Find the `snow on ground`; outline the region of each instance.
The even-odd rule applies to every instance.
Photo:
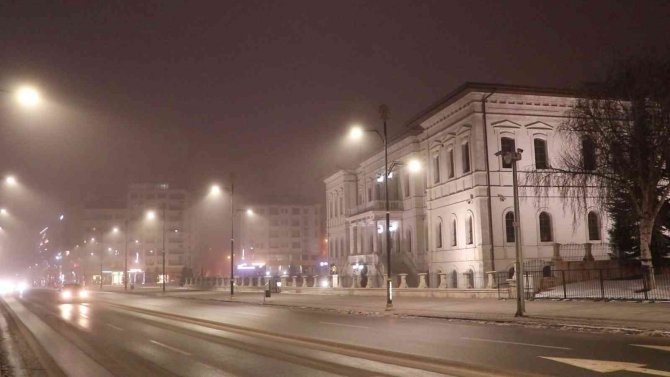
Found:
[[[603,280],[602,287],[598,279],[579,282],[569,283],[565,285],[565,292],[562,284],[537,293],[534,298],[566,298],[591,298],[598,299],[604,297],[608,299],[655,300],[670,300],[670,276],[657,276],[656,281],[656,288],[647,292],[646,298],[644,292],[635,292],[643,289],[643,283],[641,279],[618,280]]]

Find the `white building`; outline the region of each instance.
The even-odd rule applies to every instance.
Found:
[[[429,272],[430,286],[436,286],[439,273],[447,274],[448,286],[461,288],[480,287],[485,284],[485,273],[491,271],[509,271],[515,259],[511,167],[494,154],[502,149],[523,148],[522,160],[518,164],[522,186],[526,179],[523,171],[550,166],[562,148],[582,148],[563,143],[555,131],[575,101],[572,92],[553,89],[467,83],[407,123],[407,134],[390,141],[389,160],[404,163],[417,157],[424,164],[421,173],[412,174],[406,166],[397,166],[389,183],[393,274],[408,273],[409,285],[417,283],[411,279],[421,272]],[[328,256],[346,283],[362,266],[366,266],[372,283],[379,285],[386,266],[384,206],[383,149],[352,170],[340,170],[326,179]],[[561,244],[601,244],[606,237],[607,219],[594,208],[585,213],[573,214],[563,199],[550,192],[548,197],[538,197],[534,187],[520,187],[521,237],[526,265],[535,265],[550,260]]]
[[[146,282],[153,282],[160,281],[162,274],[162,262],[163,238],[165,238],[165,245],[166,273],[170,282],[178,282],[182,277],[183,269],[191,267],[191,235],[190,222],[188,216],[189,196],[185,189],[172,188],[166,183],[149,184],[131,184],[128,189],[127,200],[129,223],[129,228],[132,234],[132,239],[136,239],[140,245],[140,254],[138,258],[144,260]],[[146,217],[147,211],[152,211],[156,214],[154,221],[147,221]]]
[[[313,274],[320,262],[326,262],[327,258],[322,251],[323,233],[321,210],[321,205],[259,205],[249,207],[250,211],[245,211],[240,214],[239,223],[239,238],[236,248],[238,255],[238,265],[243,264],[260,263],[267,266],[268,271],[276,275],[289,274]]]

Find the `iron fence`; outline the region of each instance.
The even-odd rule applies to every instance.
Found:
[[[527,298],[532,299],[589,299],[612,300],[637,300],[670,301],[670,271],[662,270],[654,276],[654,285],[650,284],[649,279],[644,279],[640,268],[592,269],[558,270],[524,271],[524,284]]]

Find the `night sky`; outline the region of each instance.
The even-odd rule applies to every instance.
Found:
[[[48,103],[33,114],[17,108],[7,93],[0,94],[0,172],[14,172],[30,192],[32,203],[22,218],[29,229],[39,228],[48,216],[89,196],[121,197],[128,182],[165,180],[192,189],[197,196],[213,180],[223,181],[231,171],[237,175],[236,186],[249,202],[285,202],[318,203],[324,198],[322,179],[339,167],[350,167],[374,150],[374,143],[361,147],[346,146],[343,140],[348,125],[355,121],[372,126],[378,125],[377,105],[387,103],[391,109],[390,127],[398,133],[409,118],[465,81],[473,81],[566,87],[599,78],[611,59],[656,48],[666,49],[669,31],[670,3],[649,1],[329,1],[236,1],[86,2],[3,1],[0,6],[0,89],[10,90],[26,81],[39,87]]]

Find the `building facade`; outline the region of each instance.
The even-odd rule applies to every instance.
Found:
[[[177,283],[187,274],[192,265],[191,229],[189,215],[189,196],[187,191],[183,189],[170,187],[168,183],[148,183],[146,184],[131,184],[128,189],[127,196],[128,226],[134,240],[139,244],[137,259],[144,261],[144,280],[152,282],[162,282],[163,276],[163,252],[165,252],[165,271],[168,282]],[[154,218],[146,218],[149,212],[154,214]]]
[[[563,244],[603,244],[607,234],[608,218],[594,207],[583,213],[574,213],[556,191],[549,188],[546,195],[539,195],[529,176],[530,172],[548,168],[564,148],[583,148],[566,144],[555,132],[575,102],[573,93],[561,90],[486,84],[466,84],[425,111],[408,123],[405,135],[389,142],[389,161],[399,162],[389,180],[392,268],[393,274],[406,272],[410,278],[420,272],[428,273],[430,286],[436,286],[438,274],[446,274],[449,287],[470,288],[485,286],[487,271],[511,273],[515,255],[514,220],[519,217],[525,265],[543,265],[550,261],[557,247]],[[346,280],[365,268],[372,284],[380,284],[386,265],[384,208],[383,151],[379,151],[353,170],[340,170],[326,179],[327,227],[330,260]],[[496,155],[496,151],[523,149],[522,158],[518,163],[520,188],[520,216],[515,216],[513,209],[512,166]],[[407,167],[409,159],[420,159],[423,169],[418,173],[411,173]]]
[[[293,274],[297,275],[317,273],[320,264],[328,262],[322,245],[325,243],[320,205],[257,205],[239,213],[239,236],[236,241],[237,269],[247,267],[251,264],[264,265],[267,272],[273,275]]]

